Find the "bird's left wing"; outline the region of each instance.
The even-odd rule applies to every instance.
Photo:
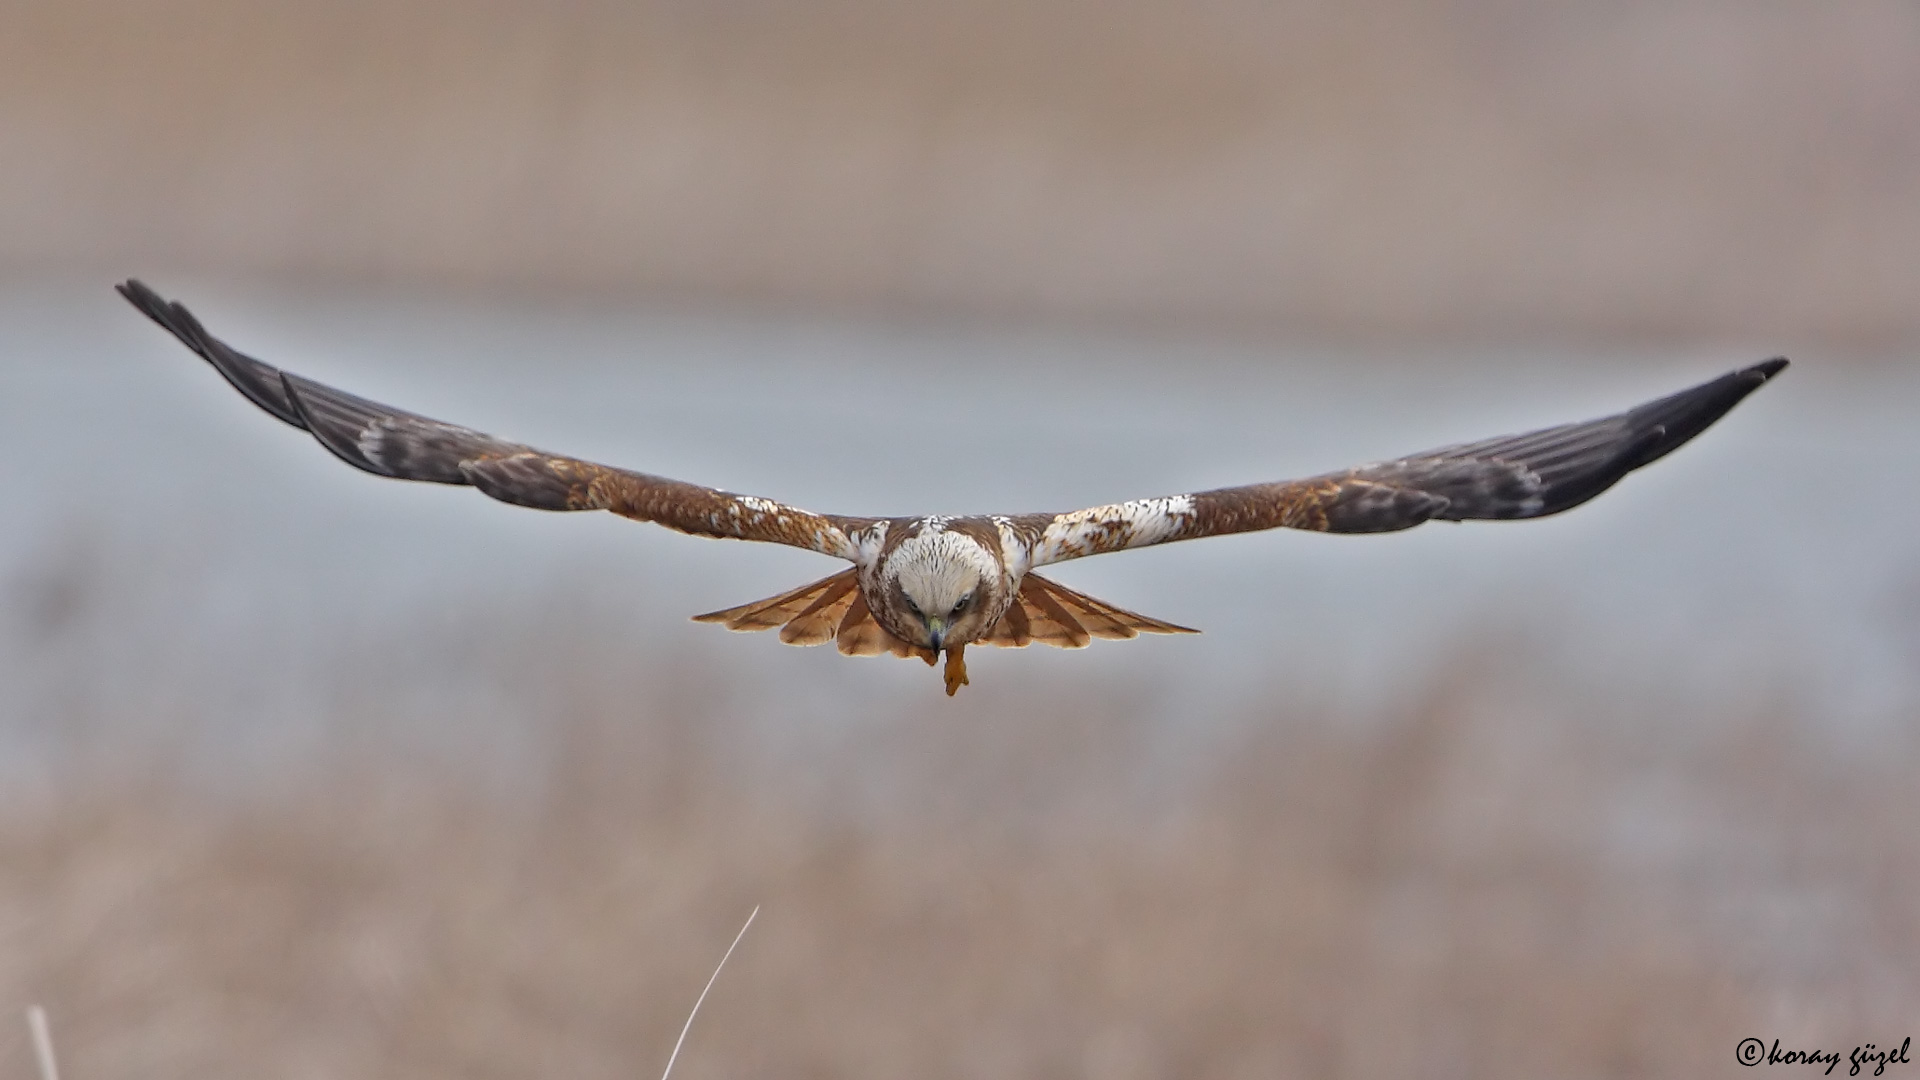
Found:
[[[1005,520],[1031,540],[1032,566],[1158,543],[1281,527],[1337,533],[1385,532],[1410,528],[1429,520],[1518,519],[1548,516],[1587,501],[1625,476],[1692,439],[1789,363],[1778,357],[1609,417],[1448,447],[1301,480],[1251,485],[1127,502],[1058,515],[1026,515]]]
[[[215,367],[243,395],[283,422],[310,432],[326,449],[356,468],[386,477],[475,487],[497,500],[548,511],[603,510],[697,535],[781,543],[856,561],[861,557],[859,537],[876,520],[817,514],[779,503],[557,455],[376,403],[283,371],[241,353],[209,334],[182,304],[167,301],[139,281],[129,280],[117,288],[129,301]]]

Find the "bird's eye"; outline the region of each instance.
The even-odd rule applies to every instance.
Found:
[[[973,594],[969,593],[962,596],[953,608],[953,612],[957,614],[963,610],[970,602]]]

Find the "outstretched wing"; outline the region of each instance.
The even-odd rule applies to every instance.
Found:
[[[1386,532],[1410,528],[1429,520],[1516,519],[1552,515],[1591,499],[1631,471],[1651,463],[1702,432],[1746,396],[1789,365],[1785,358],[1775,358],[1610,417],[1444,448],[1302,480],[1250,485],[1117,504],[1052,516],[1028,516],[1011,520],[1034,538],[1032,566],[1124,549],[1193,538],[1282,527],[1340,533]]]
[[[310,432],[325,448],[356,468],[385,477],[476,487],[488,496],[512,504],[553,511],[602,510],[698,535],[782,543],[856,561],[860,558],[860,536],[875,520],[816,514],[779,503],[556,455],[376,403],[280,370],[241,353],[210,335],[182,304],[167,301],[139,281],[131,279],[117,288],[129,301],[215,367],[240,393],[283,422]]]

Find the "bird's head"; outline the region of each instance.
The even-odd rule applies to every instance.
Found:
[[[1008,602],[1003,570],[994,554],[974,538],[955,531],[928,530],[908,538],[889,554],[882,571],[880,601],[888,617],[881,620],[891,632],[914,645],[937,650],[970,642],[986,634],[1004,613]]]

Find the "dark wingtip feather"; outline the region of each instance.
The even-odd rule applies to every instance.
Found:
[[[1373,484],[1445,496],[1445,509],[1430,516],[1447,520],[1544,517],[1580,505],[1611,487],[1628,473],[1655,461],[1697,436],[1789,365],[1785,357],[1774,357],[1611,416],[1456,446],[1357,471],[1353,478]],[[1377,506],[1379,521],[1359,517],[1347,524],[1330,512],[1328,520],[1335,531],[1383,531],[1420,522],[1420,504],[1392,505],[1356,498],[1356,507]],[[1501,486],[1518,482],[1523,486],[1515,492]]]
[[[114,287],[118,293],[148,316],[165,325],[166,302],[152,289],[136,278],[130,278]]]
[[[178,338],[196,353],[218,366],[220,361],[211,345],[213,340],[193,315],[182,304],[168,301],[138,279],[131,278],[116,287],[117,291],[145,315]]]
[[[1748,396],[1788,366],[1789,362],[1784,356],[1775,358],[1737,370],[1697,386],[1635,408],[1626,414],[1633,437],[1633,445],[1620,457],[1621,473],[1642,467],[1660,458],[1700,434]]]
[[[131,278],[115,287],[117,291],[139,310],[212,365],[231,385],[259,407],[283,422],[296,426],[304,426],[291,402],[284,397],[278,369],[238,352],[210,334],[183,304],[166,300],[138,279]]]

